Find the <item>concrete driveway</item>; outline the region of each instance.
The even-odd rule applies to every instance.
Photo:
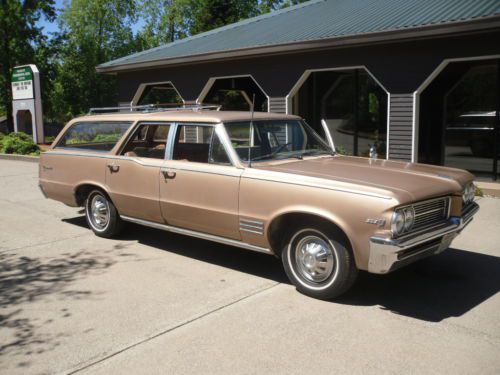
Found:
[[[113,240],[98,239],[88,230],[80,211],[43,198],[37,187],[37,163],[0,160],[0,374],[132,374],[235,373],[330,374],[334,373],[499,374],[500,368],[500,199],[480,199],[481,212],[447,252],[386,276],[362,274],[353,290],[342,299],[334,302],[319,301],[301,295],[287,281],[279,261],[268,256],[132,225],[121,238]]]

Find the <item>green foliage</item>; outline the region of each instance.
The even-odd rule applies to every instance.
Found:
[[[97,74],[95,67],[102,63],[128,54],[136,50],[134,37],[132,32],[131,25],[136,19],[136,6],[134,1],[122,0],[74,0],[70,3],[66,2],[65,7],[59,19],[61,31],[60,36],[59,53],[61,62],[58,66],[53,88],[52,104],[58,111],[60,117],[54,120],[64,122],[74,116],[85,113],[92,107],[98,107],[116,104],[116,80],[113,76]]]
[[[337,154],[344,155],[349,155],[349,154],[346,149],[345,146],[341,145],[335,145],[335,150]]]
[[[52,143],[55,139],[55,137],[53,136],[45,136],[44,142],[47,144]]]
[[[484,196],[484,192],[482,188],[476,185],[475,188],[475,196],[483,197]]]
[[[109,134],[98,134],[93,138],[92,143],[114,143],[118,142],[122,135],[121,133],[113,133]]]
[[[32,137],[24,132],[14,133],[14,132],[9,134],[2,137],[0,142],[1,146],[2,152],[9,154],[15,154],[28,155],[39,154],[40,150],[39,146],[34,143]]]
[[[37,25],[38,20],[43,16],[49,20],[53,20],[55,16],[54,5],[54,0],[40,0],[36,1],[28,0],[21,1],[17,0],[1,0],[0,13],[0,67],[1,71],[0,78],[0,112],[5,112],[8,118],[9,128],[13,129],[11,120],[12,116],[11,102],[12,96],[10,78],[12,68],[18,65],[31,63],[35,61],[35,51],[46,42],[47,37],[43,35],[42,31]]]
[[[17,65],[35,63],[40,71],[45,122],[61,124],[76,116],[87,112],[90,107],[116,105],[116,80],[114,76],[96,73],[95,67],[104,62],[192,35],[247,18],[299,3],[304,0],[117,0],[65,0],[61,11],[56,17],[61,31],[49,36],[45,35],[38,21],[43,17],[49,21],[56,20],[55,0],[1,0],[0,13],[0,115],[7,115],[11,130],[11,89],[10,81],[11,69]],[[134,36],[131,26],[140,18],[145,24]]]
[[[191,2],[191,18],[189,24],[189,30],[190,34],[196,34],[239,21],[253,16],[258,15],[258,0],[197,0]]]
[[[139,13],[146,22],[142,30],[140,30],[136,38],[136,42],[140,50],[151,48],[183,38],[187,36],[187,24],[190,12],[190,0],[145,0],[139,7]]]

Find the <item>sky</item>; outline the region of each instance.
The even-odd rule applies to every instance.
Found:
[[[59,28],[57,22],[57,18],[54,22],[50,22],[43,17],[42,17],[39,22],[39,26],[43,27],[43,31],[45,35],[50,35],[50,33],[58,32]],[[134,33],[138,33],[136,32],[141,29],[144,23],[143,20],[139,19],[137,23],[131,27]],[[55,7],[58,14],[64,6],[64,0],[55,0]]]

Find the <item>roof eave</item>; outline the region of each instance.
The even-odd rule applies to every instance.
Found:
[[[277,54],[308,50],[353,46],[376,43],[418,39],[442,36],[452,34],[459,34],[483,31],[489,31],[500,28],[500,16],[492,16],[474,20],[435,25],[431,25],[408,29],[387,31],[343,37],[297,42],[275,45],[252,47],[194,55],[148,61],[143,62],[110,66],[100,66],[96,67],[97,72],[114,74],[121,72],[171,66],[190,63],[196,63],[226,59],[259,56]]]

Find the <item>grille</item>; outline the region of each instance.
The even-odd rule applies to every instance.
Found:
[[[417,203],[413,205],[415,212],[415,221],[411,231],[415,231],[424,229],[435,225],[441,223],[447,219],[449,215],[450,200],[449,196],[444,198],[439,198],[421,202]]]

